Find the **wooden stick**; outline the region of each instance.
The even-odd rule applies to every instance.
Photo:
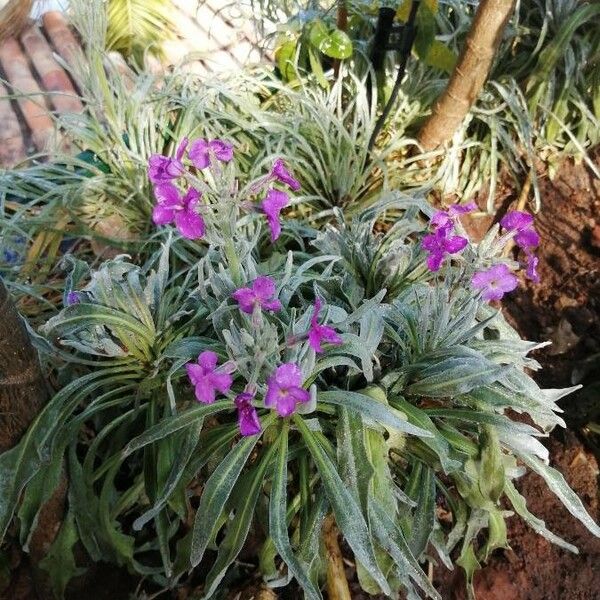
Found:
[[[327,554],[327,591],[329,600],[352,600],[348,583],[345,574],[343,559],[341,551],[338,542],[338,530],[336,526],[334,518],[331,514],[324,522],[323,531],[323,538]]]

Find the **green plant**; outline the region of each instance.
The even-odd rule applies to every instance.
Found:
[[[193,213],[203,221],[202,243],[167,233],[162,248],[140,266],[122,256],[93,269],[71,257],[63,294],[64,308],[44,325],[35,339],[59,377],[56,392],[18,445],[0,456],[0,478],[7,482],[0,499],[0,532],[17,513],[21,543],[27,548],[40,510],[56,486],[65,461],[69,478],[68,514],[45,562],[59,594],[79,568],[72,549],[78,539],[92,559],[121,565],[149,580],[149,590],[171,589],[186,581],[188,571],[203,578],[205,598],[214,595],[250,535],[260,542],[260,572],[275,586],[295,579],[309,599],[320,599],[320,576],[329,557],[319,547],[324,515],[331,513],[355,557],[359,579],[364,590],[439,596],[419,566],[433,549],[447,565],[454,547],[470,584],[474,572],[495,548],[507,546],[504,501],[544,536],[574,551],[530,513],[513,483],[527,468],[539,473],[568,509],[597,535],[600,531],[558,472],[547,465],[548,452],[537,439],[561,423],[555,402],[571,390],[541,390],[525,371],[539,366],[526,355],[539,345],[523,341],[471,285],[473,274],[494,263],[511,234],[497,238],[498,226],[478,245],[468,245],[436,274],[427,269],[421,243],[430,207],[421,197],[392,192],[346,221],[339,211],[321,232],[302,220],[281,217],[265,204],[280,181],[296,189],[295,179],[277,161],[268,175],[254,172],[250,180],[218,139],[219,159],[204,139],[190,145],[190,161],[168,179],[203,192]],[[180,158],[158,157],[149,170],[156,189],[165,184],[163,168]],[[154,220],[165,222],[182,209],[161,199],[153,210]],[[376,233],[382,214],[393,210],[402,217],[384,233]],[[452,516],[442,522],[435,506],[442,496]],[[528,414],[536,427],[513,419],[509,411]],[[176,220],[178,228],[190,237],[189,228]],[[433,221],[454,217],[440,212]]]
[[[108,0],[106,7],[108,24],[106,42],[106,49],[120,52],[139,66],[144,64],[144,56],[148,52],[160,55],[162,51],[161,43],[173,33],[175,26],[172,17],[173,6],[170,0]]]

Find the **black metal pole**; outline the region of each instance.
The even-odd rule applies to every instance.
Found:
[[[389,99],[384,108],[383,111],[376,124],[368,144],[369,151],[372,149],[378,136],[394,105],[398,95],[402,81],[404,77],[409,56],[410,56],[416,33],[415,20],[420,0],[413,0],[407,22],[402,33],[401,42],[399,47],[400,55],[400,59],[395,84]]]

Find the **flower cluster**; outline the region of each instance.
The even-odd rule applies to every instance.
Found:
[[[510,236],[503,238],[506,243],[512,235],[516,245],[524,251],[526,256],[525,271],[526,276],[535,283],[539,283],[539,276],[537,272],[538,258],[533,254],[533,249],[539,245],[540,238],[533,226],[533,216],[528,213],[517,211],[510,211],[501,219],[500,224]],[[482,298],[489,301],[494,300],[500,300],[505,294],[514,290],[518,285],[518,279],[505,263],[495,265],[484,271],[476,272],[472,279],[472,284],[475,289],[481,290]]]
[[[438,271],[447,255],[456,254],[462,251],[468,244],[467,238],[455,234],[456,222],[460,216],[473,211],[476,207],[475,203],[470,203],[463,206],[453,205],[448,210],[435,212],[430,222],[433,231],[422,239],[422,247],[428,251],[427,266],[433,272]],[[500,249],[513,236],[516,245],[523,250],[526,256],[525,271],[527,277],[536,283],[540,280],[537,271],[538,258],[533,254],[533,249],[539,245],[539,236],[533,226],[533,217],[528,213],[517,211],[511,211],[504,216],[500,223],[509,235],[500,240]],[[473,288],[480,291],[483,299],[487,301],[500,300],[505,294],[514,290],[518,284],[518,280],[507,264],[499,263],[474,273],[471,280]]]
[[[185,177],[187,170],[183,162],[189,143],[189,139],[183,138],[176,151],[175,157],[154,154],[150,157],[148,167],[148,176],[154,187],[154,192],[157,202],[153,211],[153,220],[156,225],[164,225],[174,223],[183,237],[193,240],[203,237],[205,230],[204,220],[199,213],[202,193],[190,185],[184,194],[173,182]],[[210,141],[199,139],[191,143],[187,156],[195,168],[201,170],[209,166],[214,162],[229,162],[233,156],[233,149],[232,145],[221,140],[214,140]]]
[[[233,157],[233,145],[220,139],[211,140],[197,139],[190,144],[188,139],[184,138],[178,146],[174,157],[154,154],[150,157],[148,165],[148,176],[153,185],[157,203],[153,210],[153,220],[156,225],[174,224],[184,238],[195,240],[203,237],[206,229],[204,220],[200,212],[202,200],[202,193],[190,184],[186,192],[182,192],[175,183],[181,179],[186,179],[189,170],[184,163],[186,156],[192,167],[199,171],[231,161]],[[282,210],[289,205],[290,198],[287,192],[274,187],[274,183],[282,184],[292,191],[298,191],[301,185],[288,170],[282,159],[276,159],[268,175],[259,179],[250,189],[256,194],[267,190],[260,204],[260,210],[265,216],[272,241],[277,240],[281,233],[280,215]]]
[[[287,417],[294,413],[298,404],[307,402],[310,398],[309,392],[302,387],[303,375],[299,364],[288,362],[278,366],[267,380],[263,406],[273,409],[282,417]],[[214,403],[217,393],[225,395],[230,391],[233,381],[232,375],[234,368],[228,363],[219,367],[217,355],[211,351],[204,351],[198,358],[197,363],[188,363],[186,367],[188,378],[194,387],[197,400],[204,403]],[[282,304],[276,296],[276,284],[269,276],[260,276],[248,287],[239,288],[232,295],[242,313],[251,314],[262,311],[276,312],[282,309]],[[294,339],[294,343],[307,339],[310,347],[317,353],[323,353],[322,343],[337,345],[342,344],[342,338],[333,328],[319,323],[319,315],[323,307],[323,302],[318,297],[314,303],[309,329],[305,334]],[[254,404],[255,390],[253,385],[248,385],[244,391],[236,395],[234,402],[238,412],[238,423],[242,436],[255,435],[261,431],[260,421]]]
[[[427,265],[430,270],[434,272],[439,270],[443,262],[446,255],[455,254],[461,252],[468,245],[468,240],[464,237],[458,235],[454,235],[456,222],[461,215],[471,212],[476,208],[475,202],[463,206],[457,205],[452,206],[446,211],[439,211],[434,214],[430,222],[433,232],[425,236],[422,241],[422,247],[429,252],[427,259]]]
[[[499,223],[509,232],[514,232],[514,241],[517,246],[523,250],[526,256],[526,262],[525,266],[526,272],[526,276],[535,283],[539,282],[539,276],[537,272],[538,259],[533,252],[540,242],[539,236],[533,226],[533,216],[525,212],[515,211],[511,211],[506,214]]]

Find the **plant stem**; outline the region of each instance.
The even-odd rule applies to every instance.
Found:
[[[241,275],[241,268],[239,258],[237,254],[234,242],[231,236],[226,242],[224,248],[225,253],[233,282],[236,287],[240,287],[243,283]]]

